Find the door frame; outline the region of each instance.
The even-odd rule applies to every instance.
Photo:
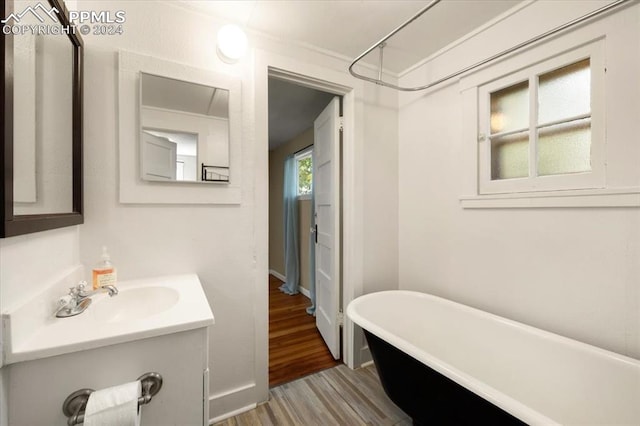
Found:
[[[243,103],[247,112],[245,120],[254,118],[255,134],[254,158],[256,169],[255,181],[256,265],[254,310],[255,314],[255,352],[256,401],[266,401],[268,397],[268,286],[264,284],[268,273],[268,210],[269,206],[268,171],[268,78],[272,77],[337,95],[342,97],[343,124],[341,157],[342,167],[342,298],[343,311],[350,301],[362,294],[363,288],[363,220],[363,131],[362,127],[363,95],[363,83],[348,75],[346,68],[338,70],[317,65],[310,59],[304,62],[289,57],[256,49],[254,59],[253,88],[243,87]],[[360,365],[360,351],[363,339],[360,335],[354,336],[354,325],[345,315],[342,331],[342,361],[352,369]],[[328,56],[317,54],[316,62],[328,63]],[[252,115],[250,108],[255,108]]]

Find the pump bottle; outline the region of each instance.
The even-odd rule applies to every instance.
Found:
[[[94,290],[106,285],[116,285],[116,270],[110,259],[106,246],[103,246],[101,260],[92,270],[92,286]]]

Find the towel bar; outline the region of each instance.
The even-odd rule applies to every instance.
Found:
[[[64,402],[62,408],[64,415],[68,417],[67,425],[74,426],[84,422],[84,413],[90,394],[94,391],[91,389],[81,389],[74,392],[67,397]],[[138,399],[138,406],[149,403],[153,397],[160,391],[163,383],[163,378],[159,373],[153,372],[148,372],[137,378],[141,382],[142,394]]]

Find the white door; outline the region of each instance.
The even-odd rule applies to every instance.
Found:
[[[143,143],[142,162],[142,178],[148,180],[176,180],[177,160],[177,144],[164,137],[159,137],[146,132],[142,132]]]
[[[340,280],[341,265],[340,260],[340,131],[339,98],[335,97],[314,122],[314,150],[313,171],[316,224],[315,276],[316,280],[316,325],[335,359],[340,358],[340,325],[338,321],[341,285]]]

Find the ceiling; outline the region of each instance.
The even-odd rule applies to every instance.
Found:
[[[358,56],[427,5],[430,1],[398,0],[251,0],[239,1],[207,0],[182,0],[177,4],[238,24],[250,34],[265,35],[290,43],[309,46],[332,52],[352,60]],[[522,0],[444,0],[388,40],[384,52],[384,68],[386,72],[399,75],[424,59],[518,4]],[[277,141],[298,136],[300,127],[308,128],[317,114],[318,105],[323,102],[315,91],[280,82],[274,84],[270,81],[269,94],[270,116],[270,139]],[[373,52],[362,59],[364,63],[378,67],[378,52]],[[377,71],[358,66],[358,72],[376,77]]]
[[[313,122],[335,95],[304,87],[273,78],[269,78],[268,84],[269,122],[269,151],[292,139],[313,126]]]
[[[141,77],[142,90],[141,94],[142,105],[147,106],[178,111],[190,112],[195,114],[206,115],[228,119],[229,115],[228,108],[228,100],[229,94],[228,90],[203,85],[150,74],[143,73]]]
[[[213,0],[179,0],[182,6],[200,11],[240,25],[250,33],[264,34],[289,42],[313,46],[354,59],[429,3],[429,1],[403,0],[255,0],[235,1]],[[385,68],[392,73],[400,73],[450,43],[518,4],[522,0],[443,0],[430,10],[389,40],[385,53]],[[372,55],[368,62],[377,65],[377,55]]]

